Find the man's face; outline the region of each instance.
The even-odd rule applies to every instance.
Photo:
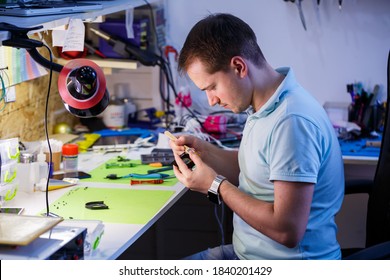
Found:
[[[252,98],[250,92],[246,86],[245,81],[239,74],[234,67],[230,67],[227,72],[220,71],[212,74],[208,73],[203,63],[199,60],[194,60],[187,69],[187,74],[197,87],[206,93],[208,100],[210,106],[214,106],[217,104],[226,109],[230,110],[235,113],[239,113],[247,109],[250,104]]]

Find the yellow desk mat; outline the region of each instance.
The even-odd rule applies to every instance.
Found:
[[[54,213],[66,219],[102,220],[103,222],[114,223],[137,224],[146,224],[161,208],[175,192],[166,190],[140,190],[134,189],[104,188],[81,187],[83,186],[72,189],[50,205],[50,212]],[[103,201],[110,208],[93,210],[85,208],[86,203],[93,201]],[[41,213],[45,213],[44,209]]]
[[[106,163],[113,163],[118,162],[117,158],[113,158],[89,172],[88,172],[91,176],[91,178],[85,179],[81,179],[81,183],[84,182],[90,182],[111,183],[130,184],[130,178],[116,179],[115,180],[104,178],[110,174],[116,174],[120,176],[126,175],[132,173],[147,174],[147,170],[162,168],[160,167],[152,167],[148,165],[141,164],[141,160],[131,160],[130,163],[134,163],[136,166],[132,167],[122,168],[106,168]],[[158,186],[174,186],[178,181],[175,177],[170,179],[164,179],[164,182]],[[172,170],[162,172],[162,173],[172,175],[174,175],[173,170]],[[140,180],[139,178],[135,180]]]

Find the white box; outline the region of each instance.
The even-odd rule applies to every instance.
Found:
[[[336,102],[326,102],[323,106],[328,115],[330,120],[331,120],[332,124],[337,123],[341,121],[346,122],[348,122],[348,116],[350,103]]]

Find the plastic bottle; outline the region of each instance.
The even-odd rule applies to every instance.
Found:
[[[46,161],[46,156],[41,150],[39,154],[37,154],[37,161],[31,163],[31,171],[30,169],[31,175],[31,180],[33,184],[34,190],[34,191],[38,190],[36,188],[37,184],[41,182],[43,180],[47,180],[48,175],[49,171],[49,166],[47,162]]]
[[[27,193],[31,193],[34,192],[34,188],[35,174],[33,169],[33,165],[34,155],[30,153],[21,153],[19,158],[20,162],[18,163],[17,164],[17,177],[19,182],[19,186],[20,190]]]
[[[115,94],[114,94],[112,95],[111,95],[109,104],[105,110],[103,114],[103,121],[105,125],[109,128],[114,129],[119,129],[124,127],[125,125],[125,107],[124,103],[121,99],[117,98]]]
[[[133,117],[137,110],[136,106],[132,101],[130,95],[130,93],[129,84],[125,83],[118,83],[120,84],[115,84],[114,90],[115,94],[119,100],[120,99],[123,103],[125,108],[124,111],[124,127],[128,126],[128,124],[129,116]]]
[[[78,145],[76,144],[64,144],[62,147],[63,165],[63,169],[66,177],[66,173],[70,173],[77,172],[78,168]]]
[[[42,150],[41,150],[39,154],[37,156],[37,161],[36,163],[38,167],[38,171],[39,175],[38,178],[39,178],[38,182],[42,179],[47,179],[49,171],[49,166],[47,162],[46,161],[46,155],[44,154]]]

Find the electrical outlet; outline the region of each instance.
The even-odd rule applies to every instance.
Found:
[[[15,86],[12,86],[6,89],[6,96],[5,100],[7,103],[11,102],[15,102],[16,100],[16,93]]]

